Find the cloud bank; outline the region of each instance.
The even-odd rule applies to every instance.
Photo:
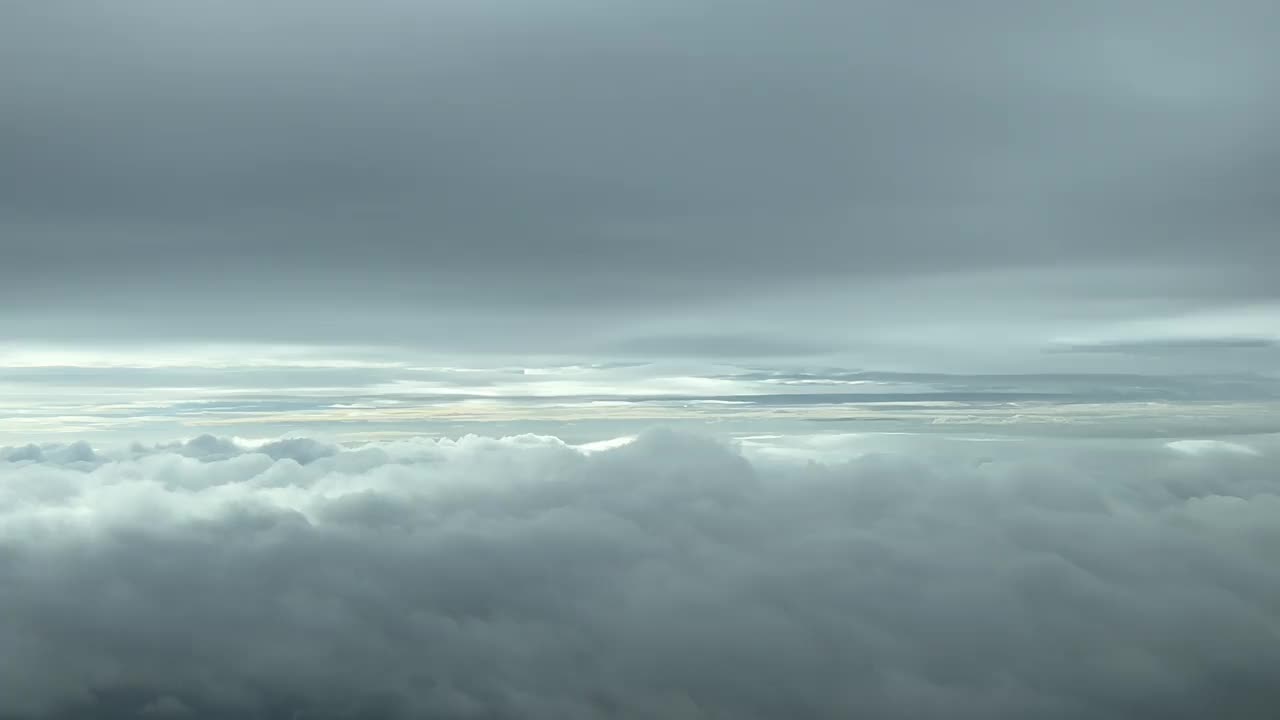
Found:
[[[675,432],[647,432],[629,444],[583,449],[541,436],[398,441],[344,447],[296,438],[264,444],[205,436],[186,443],[113,449],[77,444],[0,450],[0,717],[9,718],[555,718],[1259,718],[1280,705],[1274,672],[1280,663],[1280,491],[1274,438],[1227,443],[1087,445],[902,438],[881,444],[827,437],[805,442],[758,438],[738,446]]]

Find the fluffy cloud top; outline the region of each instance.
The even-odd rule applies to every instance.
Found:
[[[1280,705],[1275,679],[1280,657],[1280,488],[1273,447],[1254,441],[1252,453],[1135,445],[1084,450],[1020,443],[907,441],[849,459],[824,444],[829,462],[806,462],[799,452],[733,446],[678,433],[655,431],[629,444],[584,450],[544,437],[395,442],[343,447],[297,439],[256,446],[207,436],[184,444],[111,451],[79,446],[9,448],[0,458],[0,718],[134,717],[731,718],[1140,718],[1263,717]]]

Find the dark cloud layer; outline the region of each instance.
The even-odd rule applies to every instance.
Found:
[[[665,339],[706,332],[734,312],[721,304],[823,282],[855,288],[935,273],[1068,271],[1068,287],[1021,293],[1023,305],[1053,315],[1081,294],[1110,301],[1116,315],[1140,311],[1153,302],[1175,307],[1274,300],[1280,144],[1280,60],[1269,32],[1280,20],[1272,2],[1022,3],[748,2],[460,3],[224,2],[201,8],[144,0],[130,3],[8,4],[0,13],[0,82],[7,88],[0,135],[1,322],[19,337],[271,338],[311,342],[342,339],[523,351],[563,347],[571,328],[604,331],[621,317],[637,322],[700,308],[694,327],[645,327],[618,341],[661,353]],[[820,334],[805,344],[822,348],[835,331],[800,317],[787,330]],[[899,296],[884,305],[946,305],[949,296]],[[976,277],[961,283],[967,294],[995,290]],[[702,349],[753,353],[732,343]],[[1125,268],[1119,277],[1098,275],[1098,267]]]
[[[626,447],[586,455],[548,438],[387,443],[343,448],[297,439],[255,449],[210,436],[179,445],[116,451],[86,447],[6,450],[0,476],[0,716],[8,718],[398,718],[837,718],[1264,718],[1277,706],[1280,510],[1273,441],[1109,445],[965,444],[915,439],[845,463],[803,464],[756,455],[750,460],[715,441],[653,432]]]

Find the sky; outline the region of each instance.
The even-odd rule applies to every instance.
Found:
[[[566,395],[629,393],[766,394],[768,387],[714,388],[719,375],[754,372],[1250,376],[1260,400],[1273,395],[1280,344],[1277,228],[1280,224],[1280,59],[1270,35],[1280,14],[1273,2],[977,2],[765,1],[626,2],[401,0],[184,3],[140,0],[128,3],[13,3],[0,17],[0,81],[5,86],[0,175],[0,379],[6,391],[0,433],[17,441],[36,434],[187,432],[180,408],[155,409],[176,383],[191,402],[213,393],[296,395],[299,388],[324,387],[353,400],[389,383],[471,395],[476,372],[643,364],[650,369],[571,380]],[[120,419],[94,410],[112,400],[153,403]],[[316,422],[276,412],[272,431]],[[1117,393],[1144,380],[1120,379],[1103,390]],[[40,419],[20,411],[47,396]],[[987,381],[960,376],[946,382],[969,388]]]
[[[842,717],[858,707],[865,717],[1172,717],[1229,705],[1242,719],[1273,698],[1258,672],[1275,654],[1222,655],[1221,638],[1277,637],[1280,577],[1254,562],[1275,545],[1280,373],[1280,4],[1266,0],[966,0],[363,0],[16,2],[0,3],[0,515],[0,576],[24,580],[0,599],[0,648],[1,719],[82,717]],[[170,603],[184,605],[215,647],[204,661],[174,670],[183,623]],[[892,556],[849,583],[813,579],[874,545]],[[648,587],[613,616],[581,610],[595,592]],[[202,583],[271,608],[240,625],[236,602],[201,604]],[[954,606],[902,600],[914,577],[959,594]],[[1068,643],[1084,622],[1070,667],[1030,640],[1037,632]],[[998,627],[987,591],[1022,608],[1024,627]],[[669,614],[709,618],[704,635],[677,626],[640,632]],[[409,566],[439,574],[440,594],[396,579]],[[1185,602],[1134,622],[1163,584]],[[1103,661],[1085,651],[1113,624],[1126,626]],[[351,581],[325,575],[328,558],[370,566]],[[1049,555],[1075,565],[1033,570],[1028,591],[1019,573]],[[339,683],[333,653],[350,655],[361,668]],[[206,581],[191,575],[214,547],[218,570]],[[920,648],[922,627],[949,636],[935,651]],[[560,591],[528,586],[541,562]],[[116,582],[102,608],[79,594]],[[741,678],[775,677],[771,700]],[[534,593],[533,606],[499,592],[506,584]],[[1202,610],[1206,631],[1172,628]],[[31,656],[67,671],[19,670]],[[965,674],[965,647],[989,674]],[[1101,534],[1056,544],[1067,528]],[[279,628],[265,650],[254,624]],[[833,509],[868,501],[847,522]],[[251,582],[290,567],[276,586]],[[1096,660],[1122,680],[1088,674]],[[1053,614],[1075,601],[1089,616]],[[468,473],[495,484],[467,490]]]

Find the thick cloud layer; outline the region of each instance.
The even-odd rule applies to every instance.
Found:
[[[1009,344],[1036,348],[1059,335],[1123,332],[1116,342],[1157,341],[1122,322],[1276,305],[1280,53],[1272,36],[1280,11],[1272,0],[1073,2],[894,3],[881,0],[669,0],[580,2],[225,0],[202,8],[160,0],[128,2],[5,3],[0,9],[0,83],[7,89],[0,129],[0,319],[6,337],[81,342],[242,340],[395,344],[476,352],[707,356],[810,355],[837,348],[900,357],[928,340],[998,359]],[[1219,335],[1280,338],[1274,324],[1213,322],[1207,342]]]
[[[263,445],[206,436],[183,444],[112,450],[85,445],[8,448],[0,460],[0,714],[7,718],[133,717],[744,718],[1263,718],[1280,706],[1280,565],[1280,487],[1275,439],[1110,445],[873,438],[751,439],[740,449],[685,434],[654,431],[623,447],[575,448],[545,437],[396,442],[342,447],[297,438]]]

